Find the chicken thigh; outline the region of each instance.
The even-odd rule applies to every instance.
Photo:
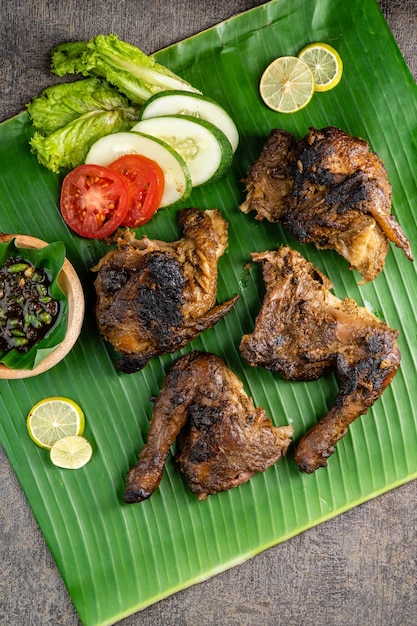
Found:
[[[255,472],[263,472],[285,454],[290,443],[293,430],[292,426],[274,427],[262,407],[255,408],[253,401],[245,392],[242,383],[218,356],[210,353],[193,351],[178,360],[168,374],[155,403],[147,441],[141,451],[137,464],[129,470],[124,499],[127,503],[140,502],[150,497],[159,485],[170,448],[178,436],[177,465],[187,480],[191,490],[199,500],[204,500],[210,495],[233,488],[248,481]]]
[[[240,345],[240,351],[243,358],[253,366],[262,366],[269,370],[278,372],[284,379],[310,381],[316,379],[333,370],[341,381],[339,392],[327,415],[306,434],[297,445],[295,459],[300,470],[309,473],[326,464],[337,443],[346,433],[349,425],[359,416],[365,414],[381,395],[394,376],[400,364],[401,357],[397,342],[398,332],[385,324],[364,307],[359,307],[351,297],[341,300],[330,293],[332,285],[329,279],[296,251],[286,246],[274,252],[252,254],[253,261],[262,262],[266,293],[262,306],[256,319],[254,332],[243,336]]]

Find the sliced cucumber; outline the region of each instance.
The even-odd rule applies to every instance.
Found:
[[[128,154],[140,154],[158,163],[164,173],[165,185],[160,207],[166,207],[172,205],[181,200],[185,199],[190,195],[192,188],[191,176],[187,165],[181,155],[160,139],[141,133],[129,131],[130,132],[119,132],[108,135],[100,139],[91,146],[86,158],[87,163],[107,166],[121,156]]]
[[[230,143],[226,136],[219,128],[207,121],[183,115],[174,115],[143,119],[132,128],[133,131],[141,132],[160,139],[168,144],[181,155],[187,164],[190,172],[193,187],[213,182],[224,175],[230,167],[233,159],[233,151]]]
[[[140,119],[145,119],[169,115],[184,115],[198,118],[210,122],[222,130],[229,140],[232,146],[233,152],[237,149],[239,138],[238,130],[233,120],[227,112],[216,102],[200,94],[194,93],[186,93],[183,91],[174,90],[157,93],[146,101],[141,110]]]

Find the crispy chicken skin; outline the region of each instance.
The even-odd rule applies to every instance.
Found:
[[[327,127],[320,130],[310,128],[306,137],[297,140],[288,131],[276,129],[272,130],[258,158],[250,168],[245,181],[247,196],[239,208],[245,213],[256,211],[256,219],[282,223],[288,232],[301,243],[314,243],[318,249],[334,249],[347,260],[351,269],[357,269],[362,276],[362,283],[372,281],[383,269],[390,241],[403,250],[409,260],[413,260],[409,242],[391,212],[391,187],[383,161],[371,150],[367,142],[335,127]]]
[[[350,298],[340,300],[330,293],[332,286],[328,278],[297,252],[286,246],[274,252],[267,252],[252,255],[253,260],[263,264],[263,274],[266,290],[264,301],[256,319],[254,333],[242,336],[240,351],[243,358],[253,366],[261,366],[280,373],[284,379],[309,381],[317,379],[333,369],[341,381],[339,392],[327,415],[308,432],[297,445],[295,459],[300,471],[310,473],[325,465],[337,442],[346,434],[349,425],[359,416],[365,414],[381,395],[394,376],[400,364],[401,357],[397,344],[398,333],[377,318],[367,309],[359,306]]]
[[[255,472],[263,472],[285,454],[290,443],[293,430],[292,426],[274,427],[262,407],[256,408],[243,389],[243,384],[218,356],[210,353],[193,351],[178,360],[167,375],[154,406],[147,442],[141,451],[137,464],[129,471],[124,498],[127,503],[140,502],[150,497],[159,485],[170,448],[178,435],[178,451],[175,461],[187,480],[192,491],[199,500],[204,500],[210,495],[233,488],[249,480]]]
[[[217,209],[203,211],[195,208],[180,210],[178,219],[183,231],[183,238],[171,243],[143,238],[137,241],[133,232],[127,230],[117,239],[118,246],[107,253],[92,270],[98,273],[94,283],[97,295],[95,315],[100,333],[121,355],[116,367],[126,373],[135,372],[143,368],[151,358],[166,353],[171,353],[182,348],[202,332],[216,323],[235,305],[238,295],[215,307],[217,290],[218,260],[223,254],[227,246],[227,223]]]

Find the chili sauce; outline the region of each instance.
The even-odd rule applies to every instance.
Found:
[[[27,352],[41,340],[53,326],[59,314],[60,304],[52,296],[50,292],[51,282],[45,269],[36,267],[22,257],[18,256],[8,259],[0,269],[0,352],[6,353],[13,349],[21,353]]]

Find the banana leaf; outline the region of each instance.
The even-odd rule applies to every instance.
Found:
[[[417,88],[375,0],[274,0],[155,54],[157,59],[229,110],[239,127],[240,143],[231,172],[216,184],[194,190],[187,204],[205,208],[219,207],[229,221],[229,249],[220,260],[218,301],[240,293],[238,305],[222,320],[181,352],[155,359],[142,371],[128,376],[115,371],[112,353],[99,335],[93,319],[94,292],[91,269],[103,252],[104,243],[74,237],[61,220],[58,207],[60,178],[40,166],[27,146],[33,130],[25,113],[0,125],[0,181],[1,231],[30,233],[47,241],[62,240],[84,286],[87,312],[81,337],[67,357],[52,370],[28,380],[1,381],[0,438],[85,626],[111,624],[177,591],[198,582],[380,494],[417,477],[417,422],[416,266],[392,245],[384,270],[372,284],[358,286],[359,278],[336,253],[296,244],[279,225],[260,223],[238,211],[244,191],[240,182],[273,127],[284,128],[301,138],[311,126],[335,125],[367,140],[384,161],[393,187],[393,211],[416,250],[415,167],[417,160]],[[146,440],[152,404],[167,371],[176,358],[191,348],[216,352],[242,380],[257,406],[262,404],[275,424],[293,423],[296,440],[325,413],[339,388],[333,375],[311,383],[286,382],[273,373],[244,364],[237,351],[242,334],[251,331],[264,294],[259,270],[247,268],[250,253],[287,244],[296,248],[332,280],[336,297],[350,296],[400,332],[401,367],[394,380],[368,414],[355,421],[329,461],[328,467],[309,475],[299,473],[290,450],[286,458],[242,486],[200,502],[191,493],[169,457],[161,485],[149,500],[138,505],[122,504],[126,473]],[[259,76],[277,55],[294,54],[313,40],[333,44],[345,62],[342,82],[331,92],[316,94],[307,107],[293,115],[280,115],[264,107],[258,95]],[[84,410],[87,422],[85,434],[95,449],[90,464],[73,473],[51,466],[47,452],[36,447],[26,433],[25,418],[32,405],[46,395],[71,396]],[[165,209],[139,232],[158,239],[175,240],[179,235],[175,210]]]

